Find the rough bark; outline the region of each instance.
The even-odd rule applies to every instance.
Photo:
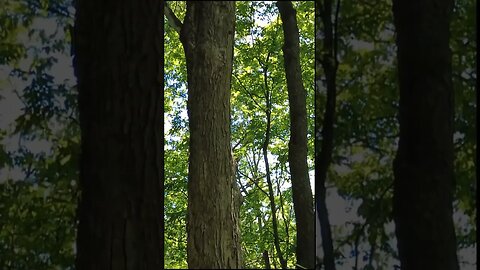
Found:
[[[315,260],[314,227],[313,198],[308,174],[307,153],[307,123],[306,100],[306,93],[303,84],[300,62],[299,31],[297,26],[296,13],[291,1],[279,2],[276,2],[280,12],[284,34],[284,40],[283,51],[289,101],[290,119],[289,162],[291,175],[293,199],[297,230],[296,249],[296,254],[297,264],[307,268],[314,268]]]
[[[454,111],[451,60],[451,52],[449,48],[449,25],[453,4],[452,0],[431,1],[427,0],[417,1],[393,0],[394,21],[397,37],[398,69],[400,96],[400,108],[399,112],[400,132],[398,151],[393,165],[395,178],[394,183],[393,213],[395,224],[401,268],[406,270],[427,269],[452,270],[459,269],[456,251],[456,240],[452,216],[452,204],[454,187],[453,162],[453,119]]]
[[[161,269],[163,265],[163,180],[163,98],[162,89],[163,68],[162,64],[163,46],[161,39],[163,35],[162,6],[160,1],[99,1],[78,0],[76,4],[76,15],[74,33],[74,67],[78,82],[81,135],[80,188],[82,193],[78,209],[78,220],[76,269],[84,270],[103,269]]]
[[[200,2],[192,1],[187,3],[187,11],[180,35],[186,56],[188,88],[188,109],[190,137],[189,150],[188,201],[187,234],[187,254],[189,268],[224,269],[241,268],[241,250],[239,238],[239,230],[238,207],[235,207],[235,183],[230,144],[230,93],[233,53],[233,42],[235,22],[235,2],[218,1]]]
[[[325,186],[328,169],[330,165],[333,149],[334,127],[336,100],[336,75],[338,64],[336,49],[337,44],[336,33],[334,37],[334,28],[336,32],[336,23],[338,18],[339,2],[337,4],[335,20],[332,24],[332,0],[326,0],[321,4],[317,4],[317,12],[323,26],[323,33],[324,37],[323,44],[317,57],[324,70],[327,92],[327,97],[321,133],[322,140],[321,145],[321,151],[316,155],[315,159],[317,168],[318,182],[316,205],[318,217],[319,217],[324,255],[323,263],[326,270],[335,270],[335,263],[333,251],[333,245],[326,201],[326,190]],[[319,126],[316,129],[320,130]],[[318,95],[318,89],[316,95]]]

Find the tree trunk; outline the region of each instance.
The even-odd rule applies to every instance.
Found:
[[[278,229],[278,221],[276,213],[276,206],[270,169],[268,158],[268,147],[270,142],[271,124],[271,108],[272,106],[270,96],[270,92],[267,81],[268,77],[268,65],[270,53],[267,54],[266,60],[262,68],[263,70],[266,105],[265,114],[266,112],[266,123],[265,138],[262,147],[262,152],[265,165],[267,186],[268,186],[268,198],[269,198],[272,222],[273,235],[274,239],[274,244],[282,269],[287,269],[287,261],[284,259],[282,249],[281,251]]]
[[[321,4],[317,3],[318,16],[323,25],[324,42],[317,56],[324,70],[327,92],[327,98],[321,133],[322,140],[320,153],[316,154],[315,158],[318,175],[318,184],[316,204],[321,230],[322,243],[324,254],[323,264],[326,270],[335,270],[335,260],[333,250],[333,244],[326,202],[326,190],[325,186],[328,169],[330,165],[333,149],[334,128],[336,101],[336,74],[338,66],[337,53],[337,38],[334,34],[334,28],[336,32],[340,0],[338,0],[337,4],[335,20],[332,24],[332,0],[326,0]],[[316,80],[317,87],[320,80],[319,76]],[[317,124],[316,130],[320,130]],[[315,138],[318,140],[318,133]],[[318,89],[316,95],[319,96]],[[317,104],[317,109],[320,105],[321,104]],[[317,71],[320,68],[316,67]]]
[[[76,15],[74,35],[75,56],[74,61],[75,74],[78,80],[80,121],[82,141],[81,146],[80,178],[81,198],[78,209],[78,224],[76,269],[84,270],[105,269],[161,269],[163,265],[163,155],[163,105],[162,82],[163,74],[162,59],[163,45],[161,38],[163,34],[162,6],[160,1],[95,1],[79,0],[76,4]]]
[[[452,204],[454,187],[453,162],[453,117],[454,113],[453,90],[451,75],[451,53],[449,47],[449,24],[454,2],[450,0],[428,1],[417,1],[393,0],[394,20],[397,34],[399,87],[400,91],[400,109],[399,113],[400,131],[398,151],[393,165],[395,178],[394,183],[393,213],[395,224],[401,268],[405,270],[428,269],[451,270],[459,269],[456,251],[456,241],[452,215]]]
[[[265,268],[266,269],[271,269],[269,255],[268,256],[268,251],[266,250],[265,249],[262,255],[264,260]]]
[[[188,85],[188,108],[190,139],[189,153],[187,237],[187,251],[189,268],[231,269],[241,267],[241,250],[239,238],[239,218],[238,207],[235,207],[235,183],[230,142],[230,93],[233,56],[233,42],[235,22],[235,2],[219,1],[200,2],[192,1],[187,3],[187,10],[180,37],[186,54]]]
[[[292,5],[291,1],[279,2],[276,2],[280,12],[284,34],[284,40],[283,50],[289,100],[290,118],[289,164],[291,175],[293,199],[297,230],[296,249],[297,264],[307,268],[314,268],[315,263],[314,234],[314,225],[313,200],[308,173],[307,156],[307,126],[306,95],[301,74],[299,39],[299,32],[296,17],[296,12]]]

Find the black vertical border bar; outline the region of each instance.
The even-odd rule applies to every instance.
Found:
[[[314,234],[315,239],[314,244],[315,242],[315,265],[317,264],[316,260],[317,240],[317,229],[316,222],[318,218],[317,208],[318,202],[319,186],[317,183],[319,172],[318,166],[319,162],[319,155],[318,148],[320,144],[318,137],[317,131],[319,130],[319,116],[317,112],[319,112],[318,96],[317,75],[317,64],[320,57],[317,52],[317,46],[319,46],[317,37],[317,30],[319,26],[317,23],[317,18],[320,16],[319,11],[319,0],[315,0],[314,11],[315,14],[314,19],[314,51],[315,56],[314,67],[314,113],[315,117],[314,130],[314,156],[315,178],[315,194],[314,199],[315,209],[314,213],[315,219],[315,236]]]
[[[317,86],[317,63],[319,56],[317,53],[317,46],[320,46],[317,43],[317,27],[320,27],[317,25],[318,9],[318,2],[319,0],[315,0],[314,3],[313,29],[314,49],[315,60],[313,62],[313,89],[314,93],[313,98],[313,114],[315,115],[314,120],[315,122],[313,130],[313,146],[315,175],[314,188],[315,186],[314,207],[314,212],[313,210],[315,220],[314,221],[314,233],[313,237],[315,237],[314,245],[315,255],[314,261],[315,263],[315,270],[317,263],[317,220],[318,216],[317,209],[317,200],[319,192],[317,181],[319,172],[318,167],[318,158],[319,158],[317,150],[320,144],[319,143],[317,135],[317,131],[319,128],[319,118],[317,104],[318,95]]]
[[[164,57],[165,53],[164,48],[165,39],[164,38],[165,32],[164,25],[165,21],[164,17],[164,13],[166,2],[165,0],[161,0],[160,8],[161,18],[159,18],[159,23],[160,31],[161,39],[159,51],[161,56],[160,55],[160,60],[161,70],[159,74],[162,86],[160,90],[161,92],[161,99],[160,97],[162,114],[161,119],[161,126],[160,130],[162,135],[161,136],[162,141],[161,146],[160,152],[161,166],[160,170],[161,180],[161,192],[162,196],[160,200],[160,204],[161,212],[162,217],[160,227],[161,232],[160,233],[162,241],[161,246],[162,246],[161,263],[165,270],[165,208],[164,210],[165,204],[164,202],[165,198],[165,187],[164,189],[165,181],[165,126],[164,128],[165,122],[164,116],[165,114],[164,104],[165,98],[164,93],[165,95],[164,68]]]
[[[478,83],[479,71],[478,72],[479,63],[478,65],[479,59],[478,46],[479,30],[478,26],[480,22],[478,18],[480,11],[478,4],[478,0],[475,2],[476,14],[476,40],[475,45],[476,43],[476,74],[477,78],[476,83],[476,109],[475,126],[476,140],[477,138],[476,145],[476,174],[477,188],[479,180],[480,170],[478,166],[478,161],[480,157],[480,152],[478,144],[478,135],[479,128],[478,130],[479,118],[478,120],[479,112],[479,107],[478,109],[480,99],[479,98],[479,81]],[[477,212],[479,208],[478,191],[477,189],[475,196],[476,200],[476,206]],[[476,242],[478,247],[479,238],[478,233],[476,233]],[[476,220],[476,227],[478,230],[478,213],[475,218]],[[478,252],[476,252],[476,262],[478,262]]]

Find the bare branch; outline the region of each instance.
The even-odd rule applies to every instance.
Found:
[[[179,35],[183,25],[182,23],[167,4],[166,2],[165,5],[165,15],[167,18],[167,22]]]
[[[233,75],[237,80],[242,87],[250,97],[255,104],[260,110],[265,111],[259,103],[255,100],[254,96],[257,97],[257,96],[250,92],[247,88],[235,73],[233,73]]]

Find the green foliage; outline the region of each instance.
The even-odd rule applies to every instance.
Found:
[[[3,0],[0,15],[1,26],[0,63],[2,70],[8,73],[8,79],[1,82],[3,103],[20,104],[18,108],[7,112],[16,118],[10,123],[4,123],[0,132],[0,269],[73,269],[76,222],[75,211],[78,196],[77,185],[78,173],[77,169],[80,139],[80,132],[77,124],[76,91],[71,80],[73,71],[65,68],[63,62],[70,61],[70,37],[67,29],[73,23],[69,8],[72,4],[69,0],[46,1],[15,1]]]
[[[391,216],[392,176],[392,163],[396,152],[398,140],[398,123],[397,119],[398,103],[396,64],[396,49],[392,14],[390,1],[379,1],[372,3],[365,1],[356,2],[342,1],[338,23],[338,56],[340,63],[337,75],[337,106],[333,162],[328,175],[329,184],[337,189],[340,196],[350,205],[355,205],[351,211],[356,211],[357,217],[349,219],[343,224],[333,224],[333,230],[338,264],[352,263],[358,255],[361,262],[362,254],[366,254],[367,258],[374,257],[373,269],[391,268],[393,264],[398,264]],[[453,60],[453,79],[455,94],[455,172],[456,184],[455,201],[455,216],[463,217],[455,220],[460,253],[466,247],[475,247],[475,219],[476,215],[475,198],[471,195],[476,193],[475,170],[475,135],[474,118],[476,106],[475,99],[475,26],[474,1],[456,1],[454,14],[451,25],[451,44]],[[325,106],[325,89],[322,81],[324,76],[322,68],[317,68],[318,102],[318,110],[316,115],[321,123]],[[317,30],[318,46],[322,46],[322,24]],[[369,253],[372,247],[376,248],[374,254]],[[356,245],[358,252],[350,252]],[[319,142],[323,139],[318,135]]]
[[[239,172],[237,178],[242,187],[243,203],[241,207],[241,236],[246,268],[264,268],[263,251],[268,251],[272,265],[280,266],[273,243],[272,217],[269,200],[265,193],[268,189],[265,177],[265,168],[261,148],[265,139],[266,119],[265,84],[263,70],[266,64],[268,71],[267,83],[272,104],[271,119],[271,140],[268,151],[272,180],[274,185],[276,209],[279,228],[280,245],[289,267],[294,267],[295,259],[295,225],[287,157],[288,153],[289,127],[288,100],[282,51],[283,33],[275,2],[259,2],[237,1],[236,26],[231,101],[232,145]],[[165,41],[165,111],[167,127],[166,135],[165,184],[165,225],[166,268],[186,267],[186,195],[188,148],[188,131],[186,109],[186,73],[184,53],[177,34],[170,26],[166,24]],[[301,59],[304,83],[308,94],[309,131],[313,133],[313,85],[307,82],[313,82],[314,37],[313,26],[313,2],[295,2],[301,37]],[[169,2],[177,5],[177,16],[182,18],[184,10],[183,3]],[[309,153],[313,158],[313,136],[311,136]],[[308,163],[313,166],[313,160]],[[268,55],[269,62],[265,63]]]
[[[457,242],[460,248],[475,247],[476,231],[476,217],[477,213],[476,204],[476,198],[471,194],[476,194],[477,190],[475,170],[476,166],[476,160],[475,156],[476,148],[476,139],[475,118],[477,105],[475,101],[476,93],[475,85],[476,81],[476,69],[475,62],[476,50],[475,21],[476,17],[474,1],[456,1],[451,26],[451,36],[450,45],[452,50],[453,80],[455,95],[455,133],[454,137],[455,149],[455,160],[454,164],[456,185],[455,200],[455,212],[466,215],[466,220],[461,223],[456,221]]]
[[[71,79],[71,71],[63,66],[70,63],[70,28],[73,23],[72,0],[52,0],[32,1],[0,0],[0,73],[0,100],[1,106],[19,104],[13,120],[0,126],[0,269],[73,269],[75,250],[75,211],[77,198],[78,160],[80,146],[75,83]],[[393,179],[391,165],[395,154],[398,134],[397,110],[398,106],[394,33],[390,1],[378,1],[371,5],[368,1],[342,1],[338,26],[338,52],[340,64],[337,77],[338,92],[334,155],[327,179],[359,217],[333,226],[337,263],[345,265],[357,256],[360,262],[373,256],[375,262],[363,269],[388,269],[397,257],[391,218],[391,184]],[[273,2],[237,1],[235,52],[232,85],[232,143],[239,168],[239,181],[245,189],[242,193],[245,199],[241,209],[242,242],[247,268],[263,268],[262,252],[268,251],[273,266],[280,267],[273,243],[272,216],[270,212],[261,147],[265,134],[265,93],[262,66],[269,53],[267,86],[271,89],[272,109],[272,131],[269,151],[282,250],[290,268],[294,266],[295,223],[287,157],[289,132],[288,101],[281,49],[283,38],[278,12]],[[475,96],[475,3],[471,0],[456,1],[451,26],[451,41],[455,103],[455,219],[459,251],[475,248],[476,231],[475,170],[476,165]],[[165,118],[168,128],[165,140],[165,267],[170,268],[186,268],[186,220],[188,160],[188,125],[186,111],[186,73],[184,53],[177,33],[165,24]],[[325,90],[322,85],[323,70],[317,67],[318,105],[316,114],[313,105],[314,74],[313,65],[313,1],[294,1],[301,38],[301,61],[304,84],[308,94],[309,134],[313,134],[313,116],[321,123],[325,106]],[[185,13],[185,2],[173,1],[168,4],[182,21]],[[313,137],[309,136],[309,165],[313,168]],[[321,45],[321,29],[317,28],[317,36]]]

